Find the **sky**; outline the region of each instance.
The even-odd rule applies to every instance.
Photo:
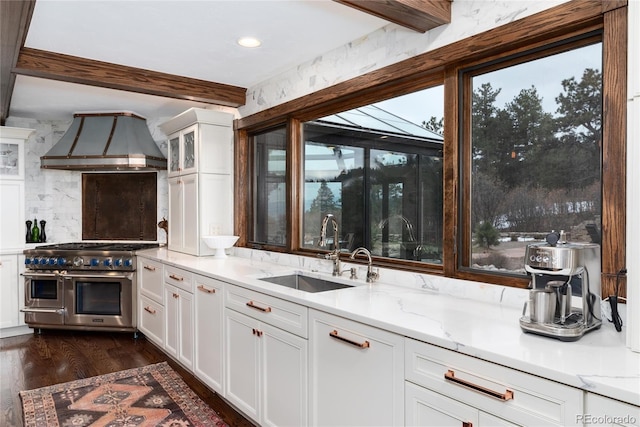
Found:
[[[474,77],[474,88],[480,87],[483,83],[490,82],[494,90],[502,89],[496,101],[496,105],[501,108],[514,99],[522,89],[528,89],[533,85],[543,99],[543,106],[546,112],[554,114],[557,108],[555,99],[562,91],[561,81],[574,76],[579,81],[585,68],[593,68],[601,70],[602,59],[601,52],[601,43],[562,53],[542,59],[481,75]],[[443,117],[444,101],[443,85],[406,95],[376,103],[379,107],[415,123],[420,124],[433,116],[438,118]]]

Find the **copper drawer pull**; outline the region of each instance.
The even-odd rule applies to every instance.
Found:
[[[198,285],[197,288],[199,290],[207,293],[212,294],[216,292],[215,289],[210,289],[206,287],[203,285]]]
[[[179,294],[175,293],[172,294],[173,298],[177,299],[178,297],[179,299]]]
[[[345,342],[351,344],[360,348],[369,348],[370,346],[370,342],[368,341],[364,341],[363,343],[359,343],[343,337],[338,335],[338,330],[334,330],[328,334],[332,337]]]
[[[250,301],[246,303],[247,306],[258,310],[266,313],[271,312],[271,307],[267,307],[265,308],[257,306],[252,302],[254,301]]]
[[[155,315],[156,314],[156,310],[154,310],[149,307],[144,307],[144,310],[151,314]]]
[[[152,266],[144,265],[144,269],[154,272],[152,271],[156,271],[156,268]]]
[[[257,329],[254,328],[253,330],[253,334],[259,336],[257,337],[261,337],[263,335],[263,331],[261,331]]]
[[[513,391],[507,389],[504,393],[501,393],[481,386],[462,379],[455,377],[454,370],[448,370],[444,375],[445,380],[453,382],[480,392],[484,393],[501,400],[506,401],[510,400],[514,398]]]
[[[183,281],[184,279],[183,277],[177,276],[173,274],[172,273],[169,277],[172,279],[179,281]]]
[[[462,427],[473,427],[473,424],[470,422],[462,422]]]

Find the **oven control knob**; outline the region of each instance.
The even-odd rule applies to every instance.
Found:
[[[29,265],[32,264],[33,260],[33,258],[25,258],[25,265]]]
[[[131,267],[132,265],[132,259],[125,259],[124,262],[124,266],[127,267]]]
[[[74,257],[73,264],[76,267],[80,267],[84,265],[84,259],[81,257]]]
[[[99,265],[99,260],[95,258],[92,258],[90,262],[90,265],[93,267],[95,267]]]
[[[46,258],[43,260],[43,264],[46,265],[54,265],[56,261],[52,258]]]
[[[57,260],[57,264],[60,266],[64,266],[66,263],[66,259],[62,257],[59,257]]]
[[[34,258],[33,260],[33,264],[36,265],[37,265],[41,262],[40,261],[38,258]]]
[[[121,267],[123,264],[123,260],[120,258],[115,260],[115,266],[117,267]]]
[[[112,259],[110,258],[108,258],[103,261],[103,265],[106,267],[108,267],[112,265]]]

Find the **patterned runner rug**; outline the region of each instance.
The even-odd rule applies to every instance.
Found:
[[[25,427],[41,427],[66,426],[81,427],[90,426],[129,427],[174,426],[178,427],[195,426],[228,426],[219,417],[215,411],[202,401],[166,363],[166,362],[156,364],[31,390],[21,392]]]

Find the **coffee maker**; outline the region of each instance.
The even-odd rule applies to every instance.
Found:
[[[531,276],[531,287],[528,300],[524,306],[520,324],[522,331],[555,338],[565,341],[576,341],[587,332],[601,327],[601,315],[600,246],[592,243],[571,243],[566,241],[564,232],[547,234],[546,242],[528,244],[525,253],[525,269]]]

